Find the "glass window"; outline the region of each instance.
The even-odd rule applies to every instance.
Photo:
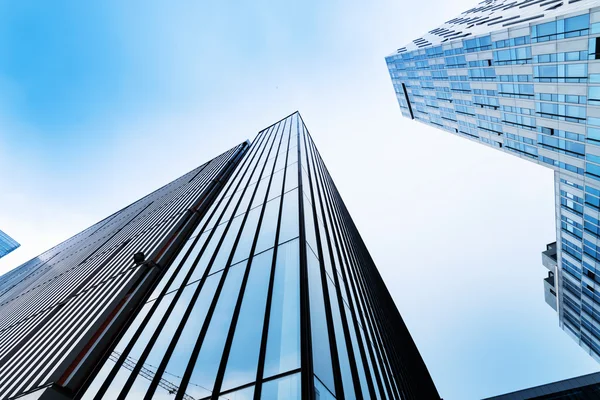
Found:
[[[240,286],[246,263],[242,263],[241,265],[230,268],[218,299],[218,302],[211,318],[209,326],[203,341],[188,385],[185,389],[187,394],[196,398],[200,398],[211,395],[220,361],[222,356],[225,342],[231,322],[233,312],[239,293]]]
[[[168,363],[162,378],[170,382],[176,386],[181,386],[181,380],[185,372],[190,357],[203,324],[209,307],[213,299],[218,284],[222,275],[221,271],[207,278],[195,302],[189,318],[185,323],[184,327]],[[176,393],[172,393],[159,385],[155,394],[155,397],[170,399],[175,397]]]
[[[314,372],[326,385],[333,393],[335,390],[333,375],[330,346],[325,308],[324,297],[319,261],[308,248],[307,255],[310,308],[311,330]]]
[[[314,381],[315,385],[314,387],[316,400],[317,399],[322,400],[333,400],[337,399],[335,397],[320,380],[316,377],[315,377]]]
[[[223,394],[219,396],[219,400],[253,400],[254,396],[254,386],[252,386],[247,388],[238,390],[233,392],[230,392],[226,394]]]
[[[238,262],[246,259],[250,256],[250,252],[257,228],[258,223],[258,219],[260,215],[261,209],[260,207],[254,209],[249,212],[248,217],[244,225],[244,228],[239,240],[238,243],[235,254],[232,260],[232,265]]]
[[[235,332],[222,385],[222,390],[228,390],[255,381],[263,328],[263,324],[273,253],[272,249],[254,257],[251,265],[238,320],[235,328]]]
[[[278,198],[268,202],[265,209],[262,222],[260,227],[260,231],[255,250],[255,254],[270,248],[274,246],[275,242],[275,236],[278,219],[280,202],[280,198]]]
[[[588,102],[589,104],[600,105],[600,86],[590,86],[588,89]]]
[[[301,400],[300,377],[300,372],[295,374],[291,375],[263,383],[261,396],[261,400],[277,400],[281,399],[292,400]]]
[[[586,14],[564,19],[564,32],[568,33],[576,31],[587,30],[589,27],[589,14]],[[566,37],[571,37],[567,33]],[[573,36],[579,36],[578,34]]]
[[[299,235],[299,220],[298,197],[298,190],[296,189],[287,193],[284,198],[279,237],[279,243],[281,243],[296,237]]]
[[[299,240],[297,239],[279,246],[278,250],[274,280],[270,316],[264,371],[264,376],[268,377],[286,372],[300,367],[300,314],[299,273]]]

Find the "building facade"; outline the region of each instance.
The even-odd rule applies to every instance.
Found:
[[[543,254],[543,264],[550,270],[543,283],[546,302],[557,311],[560,326],[590,355],[600,362],[600,8],[596,1],[528,0],[487,0],[389,55],[386,60],[402,115],[451,133],[550,168],[554,170],[556,217],[556,243],[550,244]]]
[[[25,320],[26,313],[33,322],[6,322],[7,329],[26,331],[29,339],[18,341],[0,361],[0,398],[51,399],[149,398],[177,399],[440,399],[427,370],[298,112],[261,131],[251,145],[242,144],[1,278],[2,301],[0,313],[19,314],[10,321]],[[59,286],[45,290],[39,286],[54,279],[82,282],[54,301],[64,306],[57,312],[74,334],[45,317],[44,298],[56,294]],[[105,252],[98,246],[106,237],[87,239],[103,229],[119,235]],[[79,266],[94,262],[98,276],[78,278],[88,269]],[[122,235],[132,217],[142,219],[129,234]],[[66,253],[77,259],[66,264]],[[124,222],[107,227],[114,218]],[[92,262],[90,251],[100,259]]]
[[[600,398],[600,373],[594,373],[547,384],[492,397],[484,400],[594,400]]]
[[[2,231],[0,229],[0,258],[8,254],[17,248],[21,245],[13,239]]]

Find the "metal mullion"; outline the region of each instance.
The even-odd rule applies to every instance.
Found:
[[[144,350],[138,359],[134,368],[131,372],[118,397],[118,400],[124,399],[137,377],[146,359],[150,353],[164,326],[168,320],[181,295],[188,280],[193,272],[194,268],[190,268],[181,286],[174,296],[164,313],[163,317],[155,328],[154,332],[146,344]],[[204,278],[198,286],[194,294],[199,293],[206,277],[206,273],[210,270],[210,267],[216,256],[224,239],[227,234],[233,220],[229,220],[209,263],[206,269]],[[220,220],[229,207],[232,198],[230,198],[221,215],[217,221]],[[190,311],[194,304],[190,302],[186,311]],[[220,285],[222,287],[226,273],[224,273]],[[237,204],[234,207],[234,211],[239,204],[239,199]],[[207,239],[205,246],[209,243]],[[196,261],[199,259],[200,255],[199,256]]]
[[[340,399],[344,399],[344,393],[340,367],[339,362],[339,357],[337,349],[337,340],[335,334],[335,328],[331,308],[331,301],[329,295],[329,288],[327,282],[328,278],[326,270],[324,257],[328,255],[334,266],[335,263],[331,256],[331,246],[327,241],[330,254],[324,255],[322,247],[322,240],[328,240],[328,238],[321,238],[320,229],[318,229],[319,223],[317,216],[317,206],[315,202],[315,195],[312,185],[312,179],[309,173],[308,179],[310,186],[310,195],[313,206],[311,216],[315,229],[315,234],[317,245],[317,252],[319,260],[322,290],[324,298],[324,305],[328,332],[333,374],[334,380],[336,398]],[[324,228],[327,235],[325,220],[323,221]],[[302,136],[308,135],[302,129]],[[317,182],[317,196],[320,195]],[[308,171],[312,166],[307,162]],[[300,245],[305,246],[308,244],[304,242]],[[303,201],[302,193],[299,201]],[[321,212],[323,212],[323,206],[321,202]],[[300,142],[297,147],[300,149]]]
[[[259,400],[262,392],[262,388],[264,371],[264,366],[266,355],[266,350],[268,338],[268,332],[270,324],[270,320],[272,300],[272,296],[274,285],[275,273],[277,266],[277,255],[280,244],[278,244],[280,231],[280,226],[283,206],[281,206],[277,224],[274,249],[269,279],[269,283],[267,291],[267,299],[265,307],[265,314],[263,318],[263,327],[259,352],[259,356],[255,381],[254,399]],[[292,126],[290,122],[290,132],[288,138],[288,145],[286,155],[286,163],[281,196],[283,200],[283,192],[285,189],[285,183],[287,175],[287,160],[289,156],[289,148],[291,137],[291,132]],[[280,152],[278,148],[278,152],[273,163],[271,175],[273,175],[277,159]],[[266,196],[268,195],[270,187],[267,187]],[[266,204],[267,196],[262,204]]]
[[[299,225],[300,284],[300,312],[301,322],[300,321],[301,332],[301,395],[303,399],[314,400],[316,396],[314,390],[314,374],[310,317],[310,305],[308,279],[308,272],[306,242],[306,232],[303,193],[302,173],[300,147],[300,124],[304,125],[298,113],[298,120],[297,124],[298,134],[297,144],[298,158],[298,185]]]
[[[372,266],[372,268],[361,268],[362,274],[356,276],[358,284],[363,294],[363,302],[365,302],[364,311],[369,325],[365,325],[365,329],[369,329],[372,339],[371,344],[377,354],[380,361],[379,365],[383,371],[382,376],[385,380],[386,386],[389,391],[395,391],[395,387],[393,387],[390,381],[390,376],[392,376],[390,369],[390,365],[384,359],[386,345],[381,337],[381,327],[377,322],[377,318],[373,317],[373,313],[377,313],[377,305],[373,303],[373,294],[369,288],[373,285],[366,283],[365,279],[372,281],[372,278],[366,278],[371,276],[369,272],[374,269],[374,264],[360,260],[364,254],[355,246],[351,246],[352,250],[356,252],[358,265],[367,266]],[[353,242],[361,243],[363,241],[357,237]],[[363,243],[361,250],[366,248]],[[339,200],[338,196],[335,201]],[[348,218],[348,215],[343,216]]]
[[[380,372],[376,376],[379,383],[382,384],[381,378],[383,379],[383,383],[389,392],[391,389],[384,373],[380,371],[383,366],[381,362],[381,358],[377,340],[378,339],[372,323],[372,305],[370,308],[367,298],[367,290],[362,282],[363,278],[362,274],[357,273],[356,270],[361,270],[361,261],[355,258],[354,266],[355,272],[354,271],[355,279],[353,282],[357,294],[357,302],[362,306],[357,308],[359,313],[364,316],[361,318],[363,328],[366,334],[365,337],[368,341],[367,345],[371,354],[372,362],[373,367]]]
[[[337,201],[339,198],[339,194],[335,188],[335,187],[331,181],[331,178],[325,169],[324,176],[328,176],[328,179],[324,180],[323,183],[328,189],[329,196],[327,196],[328,205],[337,204]],[[386,376],[387,380],[390,380],[389,373],[387,370],[390,367],[386,365],[386,373],[389,376]],[[372,265],[374,268],[374,264],[363,263],[363,265]],[[395,387],[391,386],[392,391],[396,392]],[[321,160],[321,167],[324,168]],[[332,214],[330,212],[330,219]],[[335,197],[336,192],[338,195]],[[385,349],[385,346],[382,347]],[[398,393],[395,394],[398,395]],[[339,247],[338,250],[339,252]]]
[[[275,234],[275,245],[273,249],[273,257],[271,263],[271,270],[269,274],[269,285],[267,289],[267,300],[265,306],[265,314],[263,318],[263,326],[257,366],[254,393],[254,399],[259,400],[262,390],[263,379],[267,349],[267,343],[271,318],[271,305],[273,301],[273,289],[275,282],[275,270],[277,267],[277,253],[279,249],[279,235],[281,227],[281,220],[283,213],[283,205],[281,205],[279,212]],[[290,123],[290,131],[288,135],[284,175],[282,180],[281,195],[282,203],[284,195],[287,172],[287,163],[289,156],[289,152],[292,128],[292,123]],[[277,149],[271,172],[271,181],[275,170],[275,166],[281,150]],[[271,182],[268,183],[263,204],[266,208],[267,199],[270,191]],[[283,140],[283,134],[279,146],[280,148]]]
[[[173,339],[166,352],[158,368],[154,378],[146,394],[146,398],[150,398],[154,393],[165,370],[185,325],[185,323],[181,323],[174,335]],[[247,217],[247,213],[244,217],[239,229],[238,236],[235,241],[234,246],[228,259],[226,266],[230,263],[236,247],[239,240],[239,236],[244,229]],[[195,295],[190,302],[189,313],[191,311],[197,297]],[[266,143],[261,143],[266,147],[270,145],[272,149],[274,143],[267,139]],[[186,309],[186,313],[181,320],[184,321],[190,316]],[[242,203],[243,195],[238,200],[238,206]],[[258,166],[258,162],[254,167],[254,172]],[[259,157],[261,158],[264,151],[264,148]],[[256,187],[255,190],[252,194],[252,198],[256,192]],[[207,272],[209,272],[209,268],[207,266]],[[250,168],[250,162],[247,168]],[[208,274],[207,277],[212,274]],[[203,282],[201,278],[201,283]]]
[[[175,400],[182,400],[192,374],[206,334],[210,325],[214,311],[217,305],[221,292],[223,286],[228,275],[229,269],[226,264],[219,283],[217,287],[212,301],[207,312],[204,322],[193,349],[185,371],[180,384],[179,390],[175,396]],[[215,250],[215,252],[206,269],[203,279],[204,281],[209,272],[213,261],[217,254],[220,243]],[[266,203],[265,204],[262,209],[259,218],[254,242],[256,242]],[[254,166],[255,170],[257,167],[259,159],[260,160],[265,149],[262,148],[261,155]],[[228,261],[230,262],[233,252],[232,250]],[[240,179],[239,186],[243,180]],[[241,196],[238,201],[239,203],[241,200]],[[252,258],[249,258],[249,263]],[[232,221],[231,219],[228,224]],[[225,232],[222,238],[223,239]]]
[[[212,397],[216,400],[218,400],[218,394],[220,391],[237,325],[238,319],[253,258],[254,253],[260,232],[260,228],[262,224],[262,217],[267,206],[267,202],[273,178],[274,169],[280,154],[280,149],[286,127],[285,121],[275,155],[275,160],[272,171],[270,171],[269,182],[267,186],[261,214],[251,249],[245,273],[240,287],[240,291],[235,309],[233,315],[223,353],[216,378]],[[283,207],[283,196],[284,192],[288,155],[286,151],[286,155],[281,192],[279,209],[274,241],[273,256],[271,266],[271,275],[274,272],[277,252],[281,218]],[[260,180],[266,167],[273,145],[272,145],[264,163],[252,196],[248,204],[248,210],[245,211],[247,216],[255,195],[258,190]],[[234,251],[242,232],[241,228],[234,246]],[[288,150],[289,148],[289,136],[291,132],[291,124],[290,126],[290,133],[288,133]],[[233,251],[228,262],[231,262]],[[247,180],[249,185],[251,180]]]
[[[363,335],[367,341],[364,345],[369,354],[370,364],[374,371],[373,375],[378,387],[381,397],[386,398],[384,391],[383,384],[376,361],[372,346],[369,345],[369,338],[364,330]],[[362,308],[357,306],[356,310],[352,309],[350,311],[354,314],[356,320],[356,314],[358,314],[358,318],[355,324],[355,330],[357,333],[357,341],[361,342],[360,338],[358,334],[361,328],[358,324],[358,320],[360,320],[360,324],[366,329],[367,329],[365,322]],[[360,291],[357,287],[356,276],[356,271],[352,271],[354,276],[349,279],[350,285],[348,289],[353,293],[353,297],[356,301],[358,306],[361,301]],[[353,269],[357,268],[355,264]],[[352,299],[349,295],[349,301]]]
[[[336,267],[331,244],[330,234],[337,243],[335,228],[331,221],[331,216],[329,219],[332,226],[332,233],[328,229],[324,206],[323,197],[327,197],[325,193],[325,187],[322,194],[320,186],[316,181],[317,193],[320,199],[320,205],[324,228],[328,243],[329,251],[329,256],[332,262],[334,279],[334,286],[337,288],[336,293],[345,341],[348,356],[349,360],[354,360],[356,356],[353,348],[344,306],[344,300],[341,294],[341,288],[337,274]],[[363,398],[362,389],[359,378],[356,363],[349,361],[353,382],[354,390],[359,400]],[[310,151],[313,167],[316,173],[315,162],[315,158],[320,156],[316,150],[306,144],[307,139],[312,141],[308,133],[305,137],[305,147],[307,150],[307,158]],[[336,250],[340,267],[343,263],[339,250],[339,245],[336,244]],[[324,205],[328,208],[328,213],[331,213],[328,202]],[[313,207],[317,207],[313,197]],[[318,247],[320,247],[320,241],[318,240]],[[311,184],[311,198],[312,196],[312,186]],[[318,220],[315,214],[316,224]],[[374,392],[369,395],[374,395]]]
[[[100,399],[104,394],[126,359],[129,353],[137,341],[161,301],[164,294],[168,289],[168,285],[174,281],[176,274],[173,274],[169,280],[169,282],[163,289],[161,293],[147,314],[123,351],[108,375],[106,376],[95,397],[96,399]],[[188,279],[197,263],[208,243],[208,239],[204,244],[202,249],[186,277]],[[181,260],[180,267],[186,261],[192,249],[199,239],[201,235],[198,235],[194,244],[190,248],[187,255]],[[220,170],[213,179],[212,182],[215,182],[216,177],[220,179],[220,175],[229,167],[225,166]],[[231,172],[233,173],[237,170],[236,177],[240,172],[242,170],[237,168],[241,166],[238,160],[238,165],[233,165],[234,170]],[[229,157],[228,163],[234,161],[237,156],[235,157]],[[220,188],[220,192],[227,188]],[[143,306],[144,302],[140,304]]]
[[[349,271],[347,271],[350,263],[348,259],[347,248],[343,245],[341,251],[338,246],[338,252],[343,253],[343,260],[339,260],[345,267],[341,268],[342,280],[344,281],[349,305],[348,310],[352,318],[356,340],[363,363],[363,368],[369,389],[371,398],[375,397],[374,387],[371,374],[367,360],[363,342],[361,341],[360,328],[355,312],[354,297],[349,281],[352,279],[349,275]]]

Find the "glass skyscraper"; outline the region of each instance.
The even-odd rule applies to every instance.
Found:
[[[550,168],[554,170],[556,214],[556,243],[549,244],[542,257],[543,263],[549,270],[544,282],[546,302],[557,311],[560,326],[590,355],[600,362],[600,8],[597,1],[587,0],[487,0],[400,48],[386,60],[402,115],[451,133]]]
[[[13,239],[2,231],[0,229],[0,258],[8,254],[20,246],[20,244]]]
[[[429,373],[344,204],[298,112],[261,131],[252,144],[245,142],[0,278],[0,398],[10,398],[25,393],[25,399],[96,399],[100,398],[221,399],[440,399]]]

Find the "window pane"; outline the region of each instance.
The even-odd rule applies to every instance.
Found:
[[[279,238],[279,243],[281,243],[296,237],[299,235],[299,221],[298,198],[298,191],[297,189],[285,194],[281,222]]]
[[[204,321],[218,284],[222,275],[222,271],[208,277],[205,282],[194,304],[190,317],[187,321],[168,363],[164,373],[161,379],[169,382],[178,387],[181,385],[181,379],[189,362],[189,358],[194,347]],[[155,398],[166,399],[173,399],[177,393],[169,391],[159,385],[154,395]]]
[[[299,266],[299,239],[280,245],[278,250],[273,289],[264,372],[264,376],[268,377],[301,367],[300,366],[300,334],[299,327],[300,323]]]
[[[272,250],[254,257],[252,263],[234,336],[221,390],[226,390],[255,381],[260,347],[267,294],[273,254]]]
[[[244,225],[244,229],[239,240],[234,257],[233,256],[232,265],[238,262],[248,258],[252,244],[253,243],[258,223],[258,219],[260,215],[261,207],[253,209],[249,212],[248,217]]]
[[[279,212],[280,198],[278,198],[268,202],[265,209],[262,222],[260,227],[260,231],[255,251],[257,253],[275,246],[275,234],[277,225],[277,221]]]
[[[309,249],[307,249],[307,261],[308,267],[309,289],[311,330],[314,372],[326,385],[333,393],[335,390],[327,324],[325,309],[323,289],[320,271],[319,261]]]
[[[280,399],[293,400],[301,400],[300,385],[300,372],[292,375],[266,382],[263,384],[261,396],[261,400],[276,400]]]
[[[242,277],[245,270],[246,263],[242,263],[241,265],[230,268],[225,283],[219,296],[218,302],[211,319],[209,327],[203,342],[187,388],[185,392],[193,397],[200,398],[210,395],[212,390],[223,351],[226,338],[231,321],[233,312],[238,295]]]
[[[225,394],[223,394],[219,396],[219,400],[252,400],[254,397],[254,386],[250,387]]]

